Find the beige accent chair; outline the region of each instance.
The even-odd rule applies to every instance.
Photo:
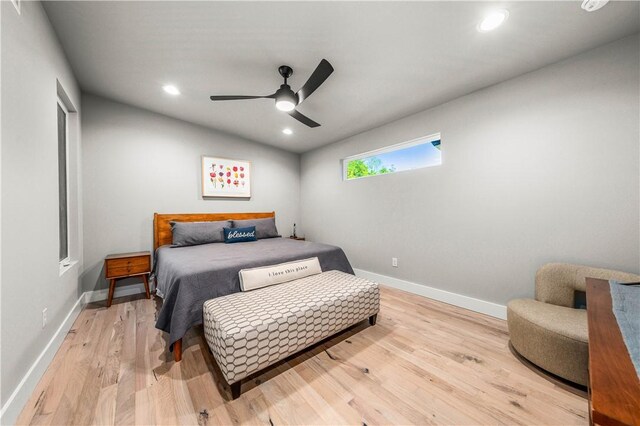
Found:
[[[535,299],[518,299],[510,301],[507,307],[507,319],[511,343],[514,349],[525,358],[548,372],[575,383],[586,386],[588,382],[588,331],[586,309],[574,309],[575,291],[585,291],[586,287],[585,277],[589,277],[624,282],[640,282],[640,276],[623,272],[577,265],[557,263],[543,265],[537,272],[535,280]]]

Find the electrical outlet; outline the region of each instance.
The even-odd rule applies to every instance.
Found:
[[[398,267],[398,259],[396,258],[392,258],[392,266],[394,267]]]
[[[44,308],[42,312],[42,328],[46,328],[45,327],[47,324],[47,312],[48,308]]]

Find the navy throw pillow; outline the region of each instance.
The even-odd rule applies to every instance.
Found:
[[[251,227],[237,228],[224,228],[224,235],[225,243],[248,242],[257,240],[256,235],[256,226],[249,226]]]

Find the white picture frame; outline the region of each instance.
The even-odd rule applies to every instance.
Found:
[[[249,161],[202,155],[202,198],[222,197],[225,198],[229,197],[234,198],[251,198],[251,162]]]

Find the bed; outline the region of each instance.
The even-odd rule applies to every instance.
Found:
[[[262,213],[156,214],[154,216],[154,240],[155,258],[152,276],[156,287],[156,294],[164,300],[156,323],[157,328],[169,333],[169,344],[176,361],[180,361],[182,353],[182,337],[191,327],[202,323],[203,304],[206,300],[241,291],[238,273],[241,269],[269,265],[314,257],[318,257],[323,271],[336,270],[353,274],[353,270],[346,256],[341,248],[329,245],[286,238],[269,238],[251,242],[229,244],[216,243],[185,247],[171,247],[172,238],[170,221],[188,222],[255,219],[275,217],[275,212]]]

